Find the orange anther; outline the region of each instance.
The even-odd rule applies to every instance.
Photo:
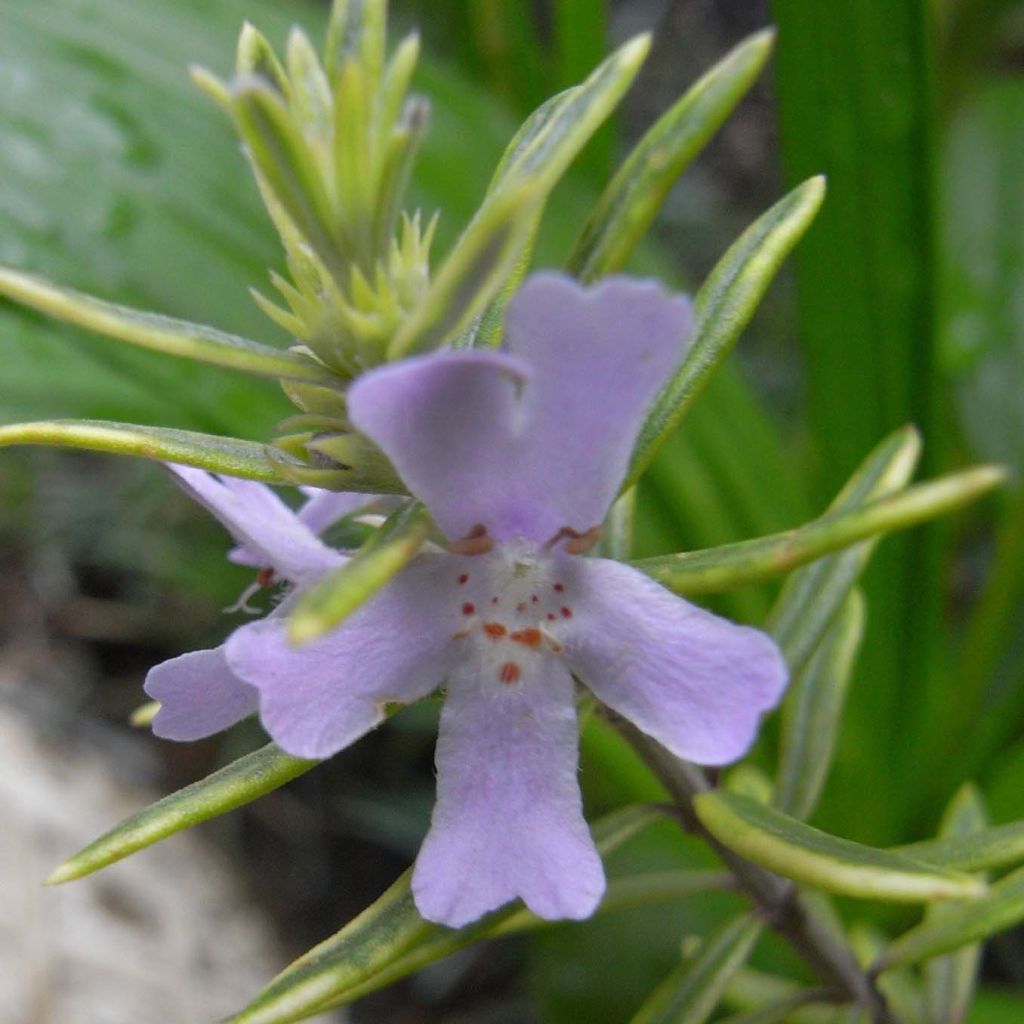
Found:
[[[522,630],[518,630],[511,633],[509,639],[514,642],[523,644],[525,646],[535,648],[540,646],[542,639],[542,635],[538,629],[534,628],[527,628]]]

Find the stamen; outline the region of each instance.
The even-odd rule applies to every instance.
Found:
[[[585,553],[593,547],[599,540],[602,532],[601,526],[595,526],[581,533],[570,527],[566,526],[561,528],[553,537],[544,544],[544,549],[551,549],[562,540],[567,540],[564,546],[566,553],[578,555]]]
[[[507,629],[503,624],[495,622],[488,622],[483,624],[483,629],[485,633],[493,638],[498,639],[504,637],[507,633]]]
[[[275,585],[276,581],[275,575],[275,571],[271,566],[266,566],[259,569],[255,578],[255,582],[258,587],[265,588],[269,588]]]
[[[257,580],[246,588],[235,603],[223,609],[224,614],[230,614],[241,612],[251,615],[256,615],[263,614],[263,609],[249,605],[248,601],[254,595],[260,592],[264,588]]]
[[[488,536],[486,528],[483,524],[476,524],[464,538],[454,541],[448,545],[448,551],[454,554],[469,555],[476,555],[485,554],[491,551],[494,545],[493,539]]]

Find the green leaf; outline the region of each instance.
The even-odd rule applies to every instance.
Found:
[[[428,536],[431,525],[430,517],[421,503],[413,501],[395,512],[354,556],[305,593],[289,618],[289,637],[296,645],[312,641],[336,626],[384,586],[414,558]]]
[[[926,862],[959,870],[978,871],[1002,868],[1018,864],[1024,861],[1024,821],[1016,821],[1002,825],[978,830],[967,834],[950,834],[939,838],[901,846],[896,848],[900,852]]]
[[[973,1000],[982,952],[981,943],[976,943],[948,956],[929,961],[925,967],[925,981],[929,1024],[963,1024]],[[986,823],[986,814],[980,793],[971,785],[965,785],[956,794],[947,809],[940,828],[940,835],[951,839],[970,836],[982,830]],[[947,908],[929,907],[925,915],[925,921],[939,921]]]
[[[873,967],[876,972],[920,962],[957,950],[1016,925],[1024,919],[1024,867],[993,883],[983,898],[944,908],[945,912],[923,922],[897,938],[882,955]]]
[[[814,990],[794,992],[758,1009],[737,1013],[721,1019],[720,1024],[797,1024],[798,1018],[793,1016],[794,1011],[811,1006],[829,1006],[829,1024],[838,1024],[834,1017],[834,1004],[827,1000],[828,993]]]
[[[635,561],[631,563],[676,593],[691,594],[721,591],[772,578],[829,553],[882,533],[912,526],[944,514],[971,502],[1005,482],[1007,473],[1000,467],[980,466],[911,487],[845,512],[831,512],[803,526],[778,534],[709,549]]]
[[[800,819],[810,818],[821,793],[831,764],[846,694],[864,629],[864,601],[859,591],[854,589],[816,651],[792,680],[783,710],[781,748],[774,803],[780,811]]]
[[[496,169],[483,204],[447,259],[422,304],[391,343],[389,358],[396,358],[415,348],[430,348],[467,328],[477,314],[483,313],[481,336],[487,344],[496,339],[505,302],[529,266],[529,253],[544,203],[584,144],[620,101],[649,49],[649,36],[640,36],[620,47],[582,83],[548,100],[527,119],[508,145]]]
[[[519,905],[498,911],[459,931],[427,923],[416,912],[410,888],[411,871],[407,871],[370,907],[334,935],[305,954],[278,975],[245,1009],[224,1024],[286,1024],[350,1002],[471,944],[497,934],[504,923],[520,915]],[[603,856],[608,854],[660,815],[652,807],[636,805],[609,814],[592,826],[593,838]]]
[[[282,97],[258,79],[244,79],[232,88],[232,109],[238,130],[246,146],[249,157],[259,177],[341,287],[348,285],[346,273],[347,262],[337,243],[330,200],[312,148],[294,124]]]
[[[47,884],[59,884],[83,877],[180,831],[244,805],[276,789],[313,768],[319,762],[299,759],[287,754],[272,743],[235,761],[207,777],[168,796],[126,819],[58,867],[47,880]]]
[[[674,431],[687,409],[701,392],[752,317],[760,301],[783,261],[811,224],[824,198],[825,184],[823,177],[814,177],[803,183],[765,213],[747,229],[718,262],[696,295],[694,306],[695,319],[692,345],[679,368],[655,400],[638,437],[625,487],[631,486],[648,466],[657,451]]]
[[[546,199],[584,146],[617,105],[633,80],[649,49],[650,38],[643,34],[627,42],[597,67],[586,80],[548,99],[523,124],[508,146],[495,172],[483,208],[509,188],[529,182],[538,190],[539,202],[526,232],[521,253],[504,285],[489,305],[467,340],[478,346],[493,346],[500,342],[505,305],[529,269],[533,245]]]
[[[334,81],[345,62],[358,58],[371,74],[371,79],[376,80],[381,73],[386,43],[386,27],[387,7],[386,0],[333,0],[325,47],[325,66]]]
[[[392,340],[388,350],[389,359],[397,359],[415,350],[436,347],[449,337],[463,330],[502,286],[520,255],[527,239],[532,232],[539,196],[533,184],[507,190],[480,209],[442,265],[422,301]]]
[[[774,66],[779,105],[782,159],[788,183],[817,172],[828,176],[830,199],[793,260],[808,426],[818,494],[830,494],[876,439],[903,422],[914,422],[929,441],[923,467],[929,477],[942,467],[949,404],[937,364],[937,321],[949,298],[937,274],[939,227],[947,219],[937,208],[935,143],[945,124],[935,109],[935,84],[939,79],[934,27],[936,6],[928,0],[860,0],[854,5],[775,0],[773,11],[779,35]],[[956,684],[942,669],[948,658],[940,527],[895,540],[877,558],[864,590],[871,616],[859,671],[866,682],[848,708],[834,786],[838,822],[863,792],[890,790],[889,798],[857,813],[864,833],[892,842],[930,804],[936,768],[950,753],[950,736],[934,728],[936,714]],[[980,264],[987,256],[971,249]]]
[[[829,1002],[827,1007],[819,1006],[809,998],[815,993],[789,979],[745,967],[737,972],[727,989],[726,1000],[729,1006],[748,1013],[754,1013],[765,1007],[803,998],[802,1008],[785,1019],[787,1024],[846,1024],[845,1018],[840,1016],[842,1012],[833,1002]],[[744,1020],[741,1013],[739,1020]]]
[[[0,426],[0,447],[29,444],[71,448],[133,456],[186,465],[232,476],[272,483],[282,483],[286,480],[268,457],[266,446],[256,442],[175,429],[89,420],[52,420]],[[284,462],[288,457],[281,454],[275,457]]]
[[[254,25],[247,21],[243,25],[238,38],[235,67],[238,75],[262,77],[284,97],[290,97],[291,87],[287,73],[277,57],[272,46],[265,36]],[[217,101],[230,113],[230,92],[222,86],[217,91]],[[204,77],[210,74],[200,69],[200,73]]]
[[[605,190],[589,218],[569,258],[566,269],[586,283],[622,269],[659,211],[674,183],[704,147],[751,86],[769,58],[775,33],[768,29],[750,36],[723,58],[662,115],[631,152]]]
[[[786,581],[766,625],[783,649],[791,671],[797,672],[814,650],[839,607],[846,599],[873,553],[876,540],[867,540],[845,551],[821,559],[791,575]],[[871,500],[905,487],[913,474],[921,449],[920,437],[914,426],[906,426],[892,433],[867,456],[830,506],[829,512],[839,512],[855,508]]]
[[[852,896],[898,902],[919,902],[982,897],[988,889],[983,881],[972,876],[955,874],[917,861],[900,853],[872,848],[824,833],[761,803],[724,791],[710,791],[693,798],[698,819],[721,843],[755,863],[801,883]]]
[[[504,189],[532,181],[546,195],[561,178],[584,145],[617,105],[636,75],[650,48],[650,37],[645,34],[629,40],[596,68],[586,80],[548,100],[531,115],[516,135],[503,156],[488,191],[489,196],[498,196]]]
[[[647,999],[632,1019],[630,1024],[705,1024],[716,1008],[731,978],[749,956],[763,928],[763,922],[755,917],[745,914],[719,927],[708,939],[692,960],[684,960]]]
[[[40,278],[6,268],[0,268],[0,295],[50,316],[124,342],[167,354],[196,360],[244,372],[278,378],[310,381],[329,382],[333,377],[326,368],[301,354],[280,350],[206,326],[125,307],[55,285]]]

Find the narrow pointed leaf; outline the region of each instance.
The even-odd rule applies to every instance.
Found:
[[[272,483],[287,482],[280,469],[268,459],[265,445],[256,442],[175,429],[93,420],[53,420],[0,426],[0,447],[28,444],[70,448],[133,456],[186,465],[232,476]],[[291,459],[282,453],[276,457],[281,464]]]
[[[846,600],[871,556],[877,541],[867,540],[846,550],[821,559],[791,575],[786,581],[765,626],[780,644],[792,672],[797,672],[817,646],[841,604]],[[906,426],[892,433],[875,448],[861,464],[829,508],[830,513],[855,508],[873,499],[901,489],[908,484],[919,459],[921,447],[920,437],[914,427]]]
[[[344,1005],[471,944],[496,934],[504,923],[521,912],[519,904],[495,912],[467,928],[456,930],[424,922],[416,911],[410,890],[411,870],[406,872],[371,906],[337,933],[295,961],[272,981],[246,1008],[225,1024],[290,1024],[339,1005]],[[600,852],[605,856],[660,816],[658,811],[648,806],[636,805],[611,813],[592,825],[593,836]]]
[[[763,928],[763,923],[758,918],[744,914],[722,926],[709,936],[700,950],[692,959],[683,961],[648,998],[631,1020],[631,1024],[705,1024],[717,1007],[730,980],[748,958]]]
[[[167,354],[196,360],[244,372],[271,377],[313,381],[330,381],[331,374],[325,367],[300,354],[284,351],[206,326],[125,307],[55,285],[40,278],[0,267],[0,295],[52,317],[127,343]]]
[[[641,35],[624,44],[597,67],[585,81],[550,98],[534,111],[520,128],[506,149],[491,181],[481,214],[509,190],[529,186],[538,198],[529,221],[524,223],[518,258],[510,265],[507,279],[493,297],[467,342],[482,346],[497,344],[500,339],[502,318],[507,301],[529,268],[533,244],[545,201],[581,150],[622,99],[649,50],[650,37]]]
[[[896,848],[900,852],[929,863],[958,870],[979,871],[1009,867],[1024,862],[1024,821],[1016,821],[967,834],[955,835],[910,844]]]
[[[267,187],[315,252],[342,286],[347,285],[345,278],[346,261],[338,246],[333,228],[330,202],[310,146],[295,127],[281,97],[257,79],[245,79],[233,89],[232,109],[238,129],[246,145],[251,161]]]
[[[912,526],[944,514],[971,502],[1005,482],[1006,472],[1000,467],[980,466],[908,488],[845,512],[830,513],[801,527],[769,536],[699,551],[639,560],[631,563],[678,594],[691,594],[722,591],[772,578],[835,551],[883,533]]]
[[[822,832],[757,801],[720,790],[700,794],[693,800],[698,819],[721,843],[755,863],[799,882],[845,895],[898,902],[922,902],[983,897],[987,889],[985,882],[975,877],[948,872],[894,852],[872,848]]]
[[[726,357],[740,334],[752,317],[760,301],[783,261],[813,221],[825,195],[825,179],[817,177],[804,182],[770,209],[743,233],[716,265],[696,295],[694,309],[695,319],[693,344],[680,367],[655,400],[639,436],[624,487],[632,486],[648,466],[658,450],[673,432],[687,409],[701,392],[713,373]]]
[[[775,34],[769,29],[752,35],[713,67],[662,116],[635,147],[602,194],[568,260],[567,270],[587,283],[622,269],[654,219],[675,182],[715,133],[761,72],[770,54]]]
[[[379,75],[385,51],[387,5],[385,0],[334,0],[329,23],[325,48],[325,66],[333,79],[345,63],[358,58],[374,77]]]
[[[334,627],[377,592],[415,556],[426,539],[431,525],[428,514],[420,503],[412,502],[395,513],[352,558],[313,587],[303,596],[289,620],[289,635],[294,643],[303,643],[315,639]]]
[[[207,777],[168,796],[125,820],[58,867],[47,880],[47,884],[57,884],[83,877],[180,831],[244,805],[276,789],[313,768],[318,762],[294,758],[273,744],[269,744],[237,760]]]
[[[582,148],[619,102],[633,80],[650,49],[650,37],[645,34],[633,38],[618,49],[596,68],[586,80],[548,100],[532,114],[513,139],[499,164],[489,189],[489,195],[497,195],[504,189],[528,181],[536,182],[546,193],[552,189]]]
[[[930,960],[925,966],[925,988],[929,1024],[961,1024],[966,1018],[974,997],[982,951],[981,943],[975,943],[946,956]],[[964,785],[954,797],[946,811],[940,830],[940,836],[951,839],[972,836],[985,828],[986,814],[980,793],[971,785]],[[930,907],[925,914],[925,922],[938,922],[948,908]]]
[[[778,809],[799,819],[810,817],[821,793],[831,764],[845,697],[864,630],[864,602],[861,592],[854,590],[814,654],[794,677],[784,706],[780,757],[774,801]]]
[[[422,302],[389,345],[389,358],[395,359],[415,350],[435,347],[447,338],[464,329],[501,287],[520,255],[526,240],[530,235],[539,197],[532,186],[523,186],[503,193],[501,197],[481,208],[441,267]]]
[[[290,97],[291,88],[288,76],[267,38],[248,21],[243,24],[238,40],[235,67],[238,75],[262,77],[284,97]]]
[[[896,939],[877,961],[873,970],[882,971],[920,962],[958,950],[1018,924],[1024,920],[1024,867],[992,884],[987,894],[983,898],[948,907],[942,915],[925,921]]]

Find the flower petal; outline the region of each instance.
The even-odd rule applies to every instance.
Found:
[[[296,582],[328,572],[343,561],[344,557],[324,544],[269,487],[256,482],[229,477],[218,477],[194,468],[167,464],[179,485],[195,500],[204,505],[228,530],[244,549],[262,565],[271,566],[283,577]]]
[[[233,671],[260,692],[260,716],[266,730],[281,747],[294,756],[316,759],[327,757],[349,745],[384,719],[384,706],[391,702],[407,703],[426,695],[439,685],[449,670],[455,647],[452,637],[460,625],[456,603],[443,601],[445,587],[452,590],[451,556],[434,554],[419,556],[336,630],[311,643],[296,648],[288,641],[285,617],[276,616],[241,627],[227,641],[227,660]]]
[[[334,524],[370,505],[384,503],[382,496],[355,492],[339,492],[311,487],[300,487],[306,500],[294,514],[299,521],[315,534],[320,534]],[[236,564],[258,568],[264,565],[261,556],[241,544],[228,551],[228,560]]]
[[[582,532],[601,523],[627,468],[630,454],[648,404],[682,355],[691,329],[690,303],[684,298],[665,295],[656,284],[614,277],[589,290],[562,274],[535,274],[512,299],[507,316],[509,354],[470,352],[433,354],[365,374],[348,393],[351,421],[382,447],[412,491],[426,503],[439,525],[452,538],[463,537],[481,523],[496,540],[517,537],[544,542],[566,525]]]
[[[562,663],[549,656],[535,657],[517,682],[506,685],[466,666],[450,681],[437,748],[438,795],[430,830],[415,864],[412,887],[417,908],[426,919],[457,928],[519,896],[535,914],[546,919],[585,918],[594,911],[605,889],[603,866],[583,817],[577,777],[578,730],[571,677]]]
[[[381,500],[379,495],[354,492],[338,492],[315,488],[302,488],[308,498],[297,511],[297,518],[315,533],[319,534],[342,519],[355,514],[367,506]]]
[[[776,644],[765,632],[735,624],[685,601],[631,567],[608,560],[576,558],[566,561],[565,599],[572,615],[560,624],[559,637],[571,668],[599,698],[681,758],[708,765],[726,764],[742,756],[753,742],[762,713],[776,705],[786,687],[788,671]]]
[[[157,665],[149,671],[144,686],[145,692],[162,705],[152,724],[154,734],[162,738],[181,741],[196,740],[224,730],[257,710],[259,692],[239,679],[229,668],[222,646],[215,649],[190,652]]]
[[[627,471],[632,450],[650,404],[690,344],[693,317],[690,301],[684,296],[667,294],[657,282],[613,276],[588,289],[563,273],[534,274],[511,300],[506,317],[507,349],[529,366],[532,376],[528,391],[529,421],[524,441],[529,453],[529,486],[533,501],[548,505],[547,537],[565,525],[581,532],[601,524]]]
[[[523,502],[516,477],[520,455],[517,435],[522,417],[518,393],[528,373],[522,362],[495,352],[463,352],[436,354],[411,359],[364,374],[347,393],[351,422],[383,448],[410,489],[427,505],[440,528],[452,539],[463,537],[478,524],[485,524],[493,536],[500,537],[505,529],[532,531],[532,502]]]

